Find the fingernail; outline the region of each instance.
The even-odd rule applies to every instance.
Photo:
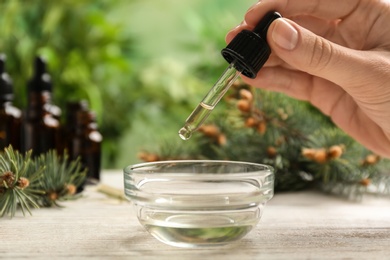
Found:
[[[298,40],[298,33],[296,29],[286,21],[283,19],[278,19],[274,22],[276,22],[274,29],[272,33],[272,40],[279,46],[287,50],[292,50],[296,47]]]

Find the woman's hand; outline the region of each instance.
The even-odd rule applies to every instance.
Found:
[[[330,116],[335,124],[369,149],[378,154],[390,158],[390,1],[381,0],[267,0],[263,0],[251,7],[247,12],[243,23],[228,33],[226,39],[228,43],[240,31],[244,29],[253,29],[258,21],[269,11],[279,11],[284,18],[278,19],[272,23],[268,31],[267,40],[272,50],[270,58],[255,79],[243,78],[245,82],[254,86],[284,93],[298,99],[309,101],[325,114]]]

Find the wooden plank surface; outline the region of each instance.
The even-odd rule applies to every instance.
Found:
[[[0,259],[127,259],[281,259],[390,259],[390,199],[376,198],[367,198],[358,203],[345,200],[315,192],[305,192],[277,194],[267,205],[262,219],[256,228],[241,241],[225,247],[205,249],[182,249],[165,245],[151,237],[139,224],[128,202],[107,196],[91,186],[87,190],[82,199],[64,203],[65,208],[38,209],[33,211],[33,216],[18,216],[12,219],[0,218]],[[118,189],[122,189],[122,179],[120,171],[103,173],[102,182]]]

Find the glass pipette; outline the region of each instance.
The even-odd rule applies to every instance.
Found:
[[[231,85],[238,77],[241,74],[251,78],[255,78],[257,73],[267,60],[271,52],[266,39],[267,31],[271,23],[282,16],[276,12],[268,12],[256,26],[253,31],[245,30],[241,31],[229,44],[227,47],[222,50],[222,55],[230,65],[227,68],[222,75],[203,99],[193,111],[187,119],[184,125],[179,131],[179,135],[183,140],[187,140],[191,137],[193,132],[199,129],[214,108],[228,90]]]
[[[184,126],[179,130],[179,136],[184,140],[189,139],[194,131],[198,130],[198,129],[204,122],[217,104],[227,91],[232,84],[238,77],[241,73],[234,68],[234,63],[231,63],[222,75],[214,85],[203,99],[193,111],[187,119]]]

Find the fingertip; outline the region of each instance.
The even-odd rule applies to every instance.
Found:
[[[260,17],[257,10],[258,5],[262,2],[260,1],[250,7],[247,11],[244,16],[244,21],[248,24],[255,26],[258,21],[259,21]]]
[[[229,32],[226,36],[225,39],[225,41],[228,45],[234,37],[232,34],[232,33]]]
[[[254,27],[258,24],[261,19],[269,12],[274,11],[276,11],[280,9],[280,4],[278,1],[270,0],[259,0],[258,2],[248,9],[244,16],[244,20],[249,26]]]
[[[225,38],[226,43],[230,43],[232,40],[241,30],[236,29],[237,27],[234,29],[233,29],[227,33],[226,37]]]

